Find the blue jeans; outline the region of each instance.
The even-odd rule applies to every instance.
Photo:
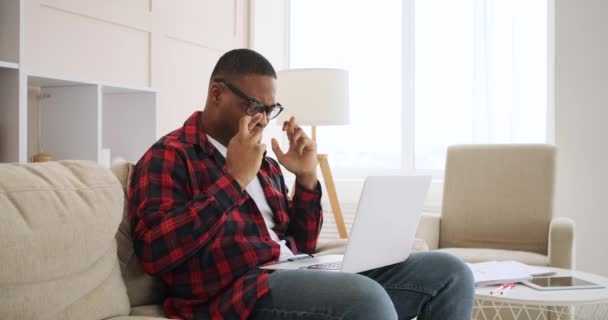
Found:
[[[396,264],[356,274],[309,270],[275,271],[269,275],[270,292],[257,302],[250,319],[305,319],[309,320],[348,319],[382,320],[387,319],[411,319],[417,316],[419,320],[439,319],[444,320],[471,320],[474,297],[474,285],[472,273],[466,265],[458,258],[446,253],[434,252],[412,253],[406,261]]]

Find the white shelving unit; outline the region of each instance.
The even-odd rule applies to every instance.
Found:
[[[0,162],[28,162],[33,154],[43,151],[51,155],[54,160],[70,159],[91,160],[107,166],[116,156],[135,163],[156,139],[156,117],[157,93],[149,88],[137,88],[94,81],[84,81],[53,75],[44,75],[27,72],[20,57],[23,56],[23,19],[22,14],[23,0],[0,0]]]

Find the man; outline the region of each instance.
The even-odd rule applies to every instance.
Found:
[[[262,133],[269,120],[282,111],[282,106],[275,101],[276,75],[270,63],[255,51],[238,49],[226,53],[220,58],[211,75],[204,111],[193,113],[181,128],[163,137],[149,149],[136,165],[129,189],[129,211],[135,251],[145,271],[162,279],[168,289],[163,311],[170,317],[193,319],[408,319],[418,315],[418,319],[471,319],[473,284],[471,272],[459,259],[440,253],[413,253],[405,262],[357,274],[304,270],[268,272],[258,266],[285,259],[298,253],[314,253],[322,222],[321,191],[316,175],[317,159],[316,146],[300,128],[293,117],[281,127],[289,139],[289,148],[285,153],[274,138],[271,145],[280,164],[296,176],[295,195],[291,201],[278,162],[266,156],[266,146],[261,143]]]

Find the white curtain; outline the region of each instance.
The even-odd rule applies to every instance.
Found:
[[[318,128],[319,151],[328,154],[347,226],[351,224],[364,176],[377,173],[410,173],[415,170],[443,170],[447,145],[466,143],[546,142],[547,113],[547,0],[385,0],[377,1],[355,0],[292,0],[290,8],[290,67],[328,67],[343,68],[350,71],[351,97],[351,124],[347,126],[323,127]],[[337,233],[329,205],[325,203],[327,213],[321,237],[336,238]],[[404,51],[414,47],[414,74],[404,74]],[[432,184],[426,206],[440,205],[441,185]],[[404,31],[414,30],[414,43],[404,43]],[[405,87],[403,79],[414,77],[414,93]],[[403,19],[404,14],[413,7],[415,20]],[[414,123],[413,138],[410,133],[409,123]],[[414,107],[407,106],[413,95]]]
[[[547,122],[547,0],[420,0],[416,2],[415,41],[415,165],[417,169],[441,170],[444,166],[445,150],[450,144],[471,143],[521,143],[546,142]]]

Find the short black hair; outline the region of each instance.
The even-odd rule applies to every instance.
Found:
[[[254,74],[255,75],[264,75],[271,76],[276,79],[276,73],[271,63],[262,55],[252,50],[243,48],[244,49],[236,49],[229,51],[222,55],[216,64],[212,72],[210,80],[213,82],[216,79],[221,78],[230,80],[242,76]]]

